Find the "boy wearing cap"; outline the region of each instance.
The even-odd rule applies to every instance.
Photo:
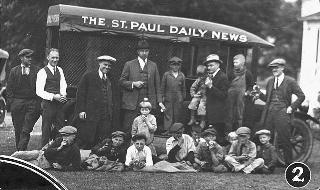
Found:
[[[200,118],[201,122],[200,123],[200,127],[203,129],[205,127],[205,123],[206,117],[205,119],[206,113],[206,88],[205,81],[207,76],[206,67],[205,65],[198,65],[197,68],[197,73],[198,77],[195,81],[190,88],[190,94],[192,98],[190,104],[189,103],[188,107],[190,110],[190,120],[187,125],[193,125],[196,121],[195,117],[196,115],[196,110]]]
[[[147,145],[146,147],[145,144],[147,139],[145,135],[143,134],[136,134],[136,135],[132,137],[133,145],[130,146],[127,150],[125,165],[126,166],[130,169],[134,170],[135,171],[139,171],[139,170],[153,166],[152,154],[150,149]]]
[[[250,71],[246,69],[245,62],[245,57],[242,53],[234,56],[233,61],[233,65],[234,67],[230,79],[231,82],[228,91],[227,103],[226,130],[226,134],[242,126],[243,118],[245,103],[245,94],[247,91],[251,91],[254,84],[252,75]]]
[[[138,104],[146,97],[148,98],[151,104],[153,109],[157,109],[157,101],[159,104],[159,106],[164,107],[161,97],[160,92],[160,78],[158,70],[157,64],[153,62],[148,59],[150,46],[147,41],[143,39],[138,41],[137,48],[137,52],[138,56],[136,59],[126,62],[119,80],[120,85],[122,88],[123,95],[122,98],[122,108],[124,112],[123,125],[123,132],[130,133],[133,121],[139,111]]]
[[[202,136],[205,140],[205,142],[198,144],[200,145],[196,148],[195,157],[196,168],[199,167],[200,171],[224,172],[226,172],[227,168],[222,164],[224,160],[224,156],[223,149],[216,141],[216,130],[212,128],[207,128],[202,134]]]
[[[177,57],[173,57],[168,61],[169,63],[170,70],[164,73],[161,84],[161,89],[160,91],[164,105],[165,106],[161,108],[164,112],[164,126],[165,134],[168,134],[169,129],[172,125],[174,123],[179,122],[181,110],[183,106],[183,100],[185,99],[186,95],[185,77],[184,75],[180,70],[182,62],[183,61],[179,58]]]
[[[268,174],[273,173],[274,170],[278,161],[277,160],[277,155],[275,147],[270,143],[271,136],[271,132],[268,130],[264,129],[256,132],[256,134],[258,137],[261,144],[257,148],[257,157],[258,158],[253,161],[252,165],[257,166],[257,168],[253,171],[256,173],[261,173]],[[252,168],[247,168],[248,172],[252,172]]]
[[[21,64],[11,69],[8,80],[6,90],[7,88],[7,96],[8,100],[7,102],[11,109],[11,113],[13,125],[14,125],[15,133],[16,149],[19,151],[23,151],[27,149],[28,143],[30,138],[30,134],[33,129],[35,123],[40,116],[40,104],[41,100],[36,93],[36,82],[37,74],[40,68],[32,64],[32,58],[33,50],[29,49],[22,49],[18,55],[21,61]]]
[[[124,169],[124,164],[126,155],[125,138],[125,133],[121,131],[116,131],[111,134],[111,139],[108,138],[104,140],[91,149],[91,153],[89,157],[84,163],[85,168],[92,170],[105,171],[123,171]]]
[[[224,72],[220,70],[220,66],[223,62],[220,59],[218,55],[214,54],[209,54],[204,63],[207,67],[208,75],[205,82],[206,88],[206,114],[208,123],[213,125],[217,132],[217,142],[220,144],[225,143],[225,125],[226,107],[227,91],[229,87],[229,83],[227,77]]]
[[[65,125],[64,116],[62,110],[64,104],[67,100],[66,95],[66,91],[67,85],[64,74],[62,68],[58,67],[57,65],[59,61],[59,50],[52,48],[49,52],[47,59],[48,59],[48,64],[37,73],[36,88],[36,94],[42,98],[41,106],[42,110],[42,146],[44,146],[48,143],[50,138],[54,138],[52,128],[53,122],[57,130],[58,130]]]
[[[184,161],[189,165],[191,166],[194,162],[194,153],[196,149],[193,140],[189,135],[185,134],[183,134],[184,129],[184,125],[181,123],[174,123],[170,129],[169,133],[173,136],[166,140],[166,149],[168,157],[168,162],[179,162]]]
[[[153,156],[157,156],[156,150],[153,144],[154,137],[154,133],[157,129],[157,122],[155,116],[151,114],[150,113],[152,106],[150,102],[149,102],[147,98],[146,98],[139,104],[141,116],[140,115],[134,119],[132,126],[132,129],[131,133],[133,137],[137,134],[144,134],[147,138],[146,142],[146,146],[147,146],[151,149]]]
[[[80,147],[84,149],[90,149],[96,144],[106,138],[110,136],[112,131],[112,117],[113,107],[112,82],[114,82],[109,74],[113,63],[117,60],[109,55],[98,56],[97,61],[100,67],[95,71],[85,73],[80,81],[77,93],[76,105],[75,110],[76,115],[80,118],[81,123],[79,127],[79,133]]]
[[[238,140],[236,141],[232,144],[228,154],[225,158],[225,162],[229,165],[234,172],[245,171],[245,168],[249,166],[250,168],[251,166],[250,165],[253,161],[256,156],[256,144],[249,140],[251,131],[249,128],[245,127],[241,127],[236,130],[236,134],[238,135]]]
[[[284,155],[285,164],[288,165],[293,161],[292,146],[290,140],[290,122],[290,116],[301,104],[304,100],[305,96],[301,89],[295,80],[292,78],[284,75],[284,71],[286,63],[285,59],[275,59],[268,65],[272,72],[274,77],[268,80],[266,88],[266,95],[260,93],[259,98],[266,102],[262,118],[264,122],[264,127],[269,130],[270,130],[272,134],[276,131],[278,135],[278,140],[280,141]],[[296,94],[297,98],[293,103],[291,100],[292,94]]]

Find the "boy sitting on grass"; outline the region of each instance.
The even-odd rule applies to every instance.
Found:
[[[147,138],[144,134],[136,134],[136,135],[132,137],[133,145],[130,146],[127,150],[125,165],[128,169],[129,170],[138,171],[153,166],[152,154],[150,149],[149,147],[145,145]]]
[[[238,135],[238,140],[232,143],[228,154],[225,158],[225,162],[231,167],[232,171],[237,172],[242,171],[246,173],[250,173],[249,170],[244,169],[249,166],[249,167],[253,167],[254,170],[256,166],[250,166],[250,165],[254,160],[256,156],[256,144],[249,140],[251,131],[248,127],[241,127],[236,130],[236,134]]]
[[[216,141],[216,130],[213,128],[207,128],[202,134],[202,136],[205,140],[205,142],[198,144],[200,145],[196,148],[195,157],[195,162],[194,167],[201,171],[223,172],[227,172],[227,168],[222,164],[224,157],[223,149]]]
[[[259,142],[262,144],[257,147],[257,159],[255,159],[251,165],[244,169],[245,172],[248,173],[252,172],[257,173],[269,174],[273,173],[277,163],[277,155],[275,147],[270,143],[271,136],[271,132],[269,130],[263,129],[264,130],[257,131],[256,134],[259,138]]]
[[[126,153],[125,140],[125,133],[121,131],[116,131],[112,133],[111,141],[110,139],[106,139],[101,142],[92,148],[91,153],[88,159],[84,160],[83,167],[90,170],[105,171],[123,171],[124,169],[124,165]]]

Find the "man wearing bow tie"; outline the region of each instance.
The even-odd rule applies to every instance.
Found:
[[[116,62],[116,59],[108,55],[104,55],[97,58],[97,62],[99,63],[99,69],[84,74],[80,82],[78,87],[76,104],[75,113],[79,117],[81,122],[79,126],[79,144],[80,148],[86,149],[90,149],[99,142],[106,138],[111,136],[112,130],[112,121],[113,103],[112,86],[112,82],[114,82],[109,74],[111,69],[112,63]]]
[[[16,146],[17,150],[22,151],[26,150],[30,138],[30,134],[33,129],[35,123],[40,116],[40,100],[36,94],[36,76],[40,68],[32,64],[32,58],[33,50],[29,49],[22,49],[18,55],[21,61],[21,64],[11,69],[8,80],[7,85],[7,90],[8,104],[10,105],[13,124],[15,129],[15,136]]]
[[[288,165],[293,161],[292,148],[290,140],[290,114],[292,114],[294,110],[298,108],[304,100],[305,96],[301,89],[295,80],[291,77],[285,76],[283,72],[285,67],[286,61],[283,59],[275,59],[267,66],[272,69],[273,77],[268,80],[266,88],[266,95],[260,93],[260,99],[266,102],[264,119],[264,128],[269,130],[273,132],[276,131],[280,142],[284,151],[284,156],[285,164]],[[293,93],[297,96],[297,100],[292,103],[291,98]]]
[[[36,94],[43,99],[41,105],[43,111],[42,114],[42,146],[46,145],[49,141],[50,138],[54,138],[52,128],[52,124],[55,123],[55,129],[58,130],[64,126],[65,124],[62,108],[64,104],[67,100],[66,95],[66,91],[67,85],[62,68],[58,67],[57,65],[59,61],[59,53],[58,49],[51,48],[49,52],[47,59],[48,59],[48,64],[38,72],[37,76],[36,87]]]

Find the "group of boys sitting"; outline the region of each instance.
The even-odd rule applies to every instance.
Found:
[[[166,140],[166,147],[167,155],[156,156],[146,144],[148,139],[144,133],[136,133],[132,138],[132,145],[127,148],[127,140],[125,132],[117,131],[112,133],[111,139],[105,139],[90,150],[87,156],[83,155],[85,151],[80,151],[75,141],[77,129],[71,126],[65,126],[59,130],[60,135],[54,140],[40,150],[15,152],[12,156],[28,161],[44,169],[51,168],[62,170],[81,170],[85,169],[89,170],[108,171],[124,171],[128,170],[139,171],[185,172],[207,171],[218,172],[225,172],[230,171],[234,172],[255,173],[272,173],[276,165],[277,159],[276,152],[274,146],[270,144],[270,131],[266,130],[261,130],[256,133],[261,144],[257,147],[250,139],[250,129],[246,127],[241,127],[228,135],[230,146],[222,147],[216,141],[216,132],[214,128],[209,128],[199,134],[193,131],[191,136],[184,134],[184,125],[180,123],[174,123],[170,130],[172,136]]]

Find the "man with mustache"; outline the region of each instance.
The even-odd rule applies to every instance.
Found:
[[[90,149],[96,144],[106,138],[110,136],[112,131],[112,116],[113,104],[112,89],[111,80],[109,74],[112,64],[117,60],[109,55],[105,55],[97,58],[99,65],[98,70],[92,71],[84,74],[80,82],[78,87],[76,104],[75,113],[82,121],[79,127],[79,144],[80,148]]]

